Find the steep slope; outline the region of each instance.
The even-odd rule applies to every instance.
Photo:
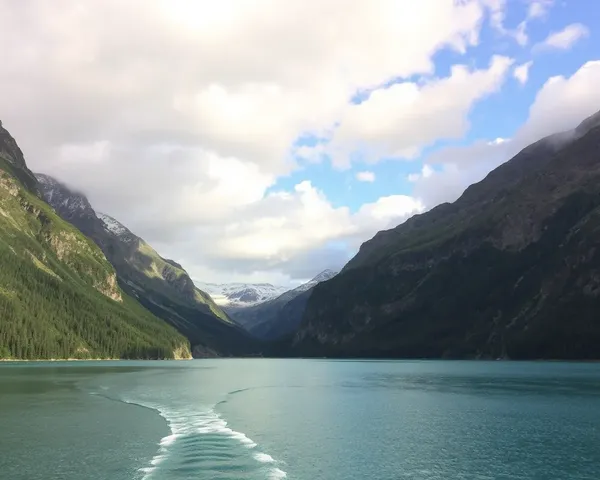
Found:
[[[96,214],[88,200],[83,194],[74,191],[48,175],[36,174],[43,196],[62,218],[73,224],[100,247],[116,271],[121,288],[134,297],[146,308],[175,327],[190,339],[196,356],[236,355],[252,352],[256,347],[255,342],[218,307],[209,295],[197,288],[185,270],[174,261],[162,258],[152,247],[115,219],[105,214]]]
[[[257,305],[277,297],[287,290],[286,287],[276,286],[266,283],[257,284],[243,283],[220,284],[208,283],[200,283],[199,287],[209,293],[216,303],[224,308],[229,312]]]
[[[284,293],[276,298],[257,305],[231,312],[232,318],[256,337],[267,340],[273,340],[291,334],[300,324],[306,303],[313,288],[318,284],[334,277],[337,273],[330,270],[325,270],[308,282]]]
[[[575,130],[546,138],[528,147],[477,184],[473,185],[453,204],[444,204],[427,213],[415,216],[394,229],[380,233],[366,243],[337,277],[315,288],[308,303],[301,327],[294,340],[295,352],[303,354],[358,356],[424,357],[599,358],[600,354],[600,250],[597,246],[600,241],[600,118],[598,114],[584,122]]]
[[[9,173],[13,176],[18,179],[23,186],[32,193],[39,196],[39,192],[37,186],[37,182],[33,174],[27,166],[22,152],[15,140],[3,126],[0,120],[0,164],[5,172]]]
[[[162,358],[189,357],[189,345],[186,339],[121,292],[117,284],[115,272],[98,247],[72,226],[57,216],[48,205],[40,199],[37,181],[27,167],[22,153],[14,140],[4,128],[0,127],[0,358],[42,359],[47,358]]]

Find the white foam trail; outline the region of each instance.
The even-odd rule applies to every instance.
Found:
[[[179,426],[174,423],[173,417],[168,410],[157,405],[141,403],[123,399],[124,402],[157,411],[166,421],[171,432],[170,434],[162,438],[159,444],[160,446],[158,452],[155,454],[150,463],[151,466],[138,469],[139,472],[144,474],[143,480],[149,480],[153,475],[159,464],[163,462],[168,457],[168,450],[171,445],[176,442],[177,438],[181,436],[183,432],[181,432]]]
[[[170,448],[183,436],[196,434],[216,434],[225,436],[235,440],[249,449],[257,447],[256,443],[244,433],[229,428],[227,422],[216,412],[210,407],[203,411],[197,412],[172,410],[161,406],[148,403],[144,404],[127,400],[125,402],[152,409],[158,412],[167,422],[171,433],[161,439],[159,450],[151,461],[149,467],[140,468],[139,472],[144,474],[143,480],[150,480],[157,468],[168,456]],[[254,459],[261,463],[278,463],[273,457],[265,453],[258,452],[253,455]],[[272,468],[269,473],[269,480],[280,480],[287,476],[286,472],[278,468]]]
[[[161,439],[160,444],[160,446],[165,447],[169,446],[170,445],[174,442],[175,442],[178,436],[179,435],[173,434],[170,435],[165,437]]]
[[[254,458],[258,461],[262,463],[273,463],[274,459],[269,455],[264,453],[258,453],[254,454]]]
[[[275,469],[272,469],[269,475],[269,480],[277,480],[282,479],[287,477],[287,473],[284,471],[278,468],[273,468]]]
[[[253,448],[257,446],[257,444],[243,433],[233,430],[227,426],[227,422],[220,417],[221,416],[211,409],[210,411],[200,415],[199,420],[200,420],[200,424],[197,429],[197,433],[212,433],[225,435],[238,441],[249,448]]]

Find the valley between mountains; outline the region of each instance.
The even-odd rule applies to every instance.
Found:
[[[117,219],[95,210],[86,196],[52,176],[52,172],[31,173],[16,140],[0,125],[0,359],[92,358],[196,358],[230,356],[294,356],[390,358],[597,359],[600,332],[600,111],[571,130],[538,140],[466,190],[456,202],[442,204],[368,240],[341,271],[322,271],[309,282],[292,289],[265,284],[216,284],[205,278],[195,283],[182,264],[162,256],[153,247]]]

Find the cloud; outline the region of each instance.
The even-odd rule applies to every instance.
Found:
[[[300,182],[291,190],[271,190],[276,177],[261,172],[256,165],[233,158],[219,157],[211,152],[190,148],[163,146],[144,151],[145,156],[136,156],[137,150],[121,149],[105,143],[92,143],[87,148],[67,146],[60,149],[53,174],[87,193],[94,208],[114,216],[148,241],[163,255],[181,262],[195,278],[220,282],[256,280],[282,282],[284,278],[304,279],[324,268],[341,268],[362,242],[380,230],[401,222],[424,207],[410,196],[388,196],[364,205],[354,214],[346,207],[334,207],[328,198],[309,181]],[[72,168],[85,159],[85,169]]]
[[[553,4],[553,0],[534,0],[529,4],[528,13],[528,18],[532,19],[545,17]]]
[[[361,159],[369,163],[374,163],[386,157],[411,158],[419,154],[424,147],[438,140],[460,138],[468,129],[469,125],[467,117],[474,103],[499,89],[512,62],[508,57],[493,56],[487,69],[474,70],[462,65],[453,65],[449,77],[427,81],[421,84],[413,82],[395,83],[388,88],[375,90],[366,100],[359,104],[347,105],[338,126],[334,131],[328,147],[334,166],[347,169],[352,161],[352,155],[361,151]]]
[[[523,0],[528,4],[527,13],[524,19],[513,28],[507,28],[505,24],[507,11],[507,0],[482,0],[490,11],[490,26],[499,34],[511,38],[522,47],[526,46],[529,42],[529,36],[527,32],[530,23],[535,20],[545,19],[549,11],[554,4],[554,0]]]
[[[490,23],[492,28],[501,35],[510,37],[516,41],[521,46],[528,44],[528,36],[526,32],[527,24],[527,19],[519,23],[516,28],[510,29],[505,26],[507,4],[506,0],[483,0],[490,10]]]
[[[514,78],[518,80],[522,85],[526,84],[528,79],[529,74],[529,70],[533,63],[533,61],[529,61],[517,66],[513,70],[513,74]]]
[[[360,171],[362,172],[357,172],[356,177],[357,180],[361,182],[369,182],[371,183],[375,181],[376,177],[374,173],[370,171]]]
[[[227,272],[227,281],[254,272],[261,271],[264,278],[283,273],[295,279],[304,279],[320,268],[340,268],[365,239],[370,238],[378,231],[396,225],[424,208],[420,201],[405,195],[392,195],[364,205],[354,214],[346,207],[334,207],[324,194],[307,180],[296,185],[293,192],[283,191],[272,192],[256,203],[240,210],[236,221],[224,226],[195,224],[186,234],[159,245],[167,256],[175,251],[182,263],[193,270],[198,278],[201,271],[210,272],[211,278],[223,279],[223,271]]]
[[[255,163],[265,172],[283,174],[295,167],[289,153],[294,140],[304,133],[322,129],[336,121],[339,114],[356,90],[380,85],[392,78],[433,72],[432,56],[443,47],[461,52],[476,43],[485,8],[477,1],[440,0],[424,2],[382,0],[359,3],[349,10],[338,0],[318,2],[258,0],[223,0],[217,4],[207,0],[167,0],[119,2],[115,0],[86,4],[65,0],[58,10],[43,0],[26,2],[11,2],[0,5],[0,38],[5,54],[3,64],[12,66],[0,73],[0,84],[14,94],[0,103],[6,119],[18,130],[28,131],[31,144],[85,143],[96,139],[147,142],[190,143],[223,156],[239,158]],[[310,35],[306,35],[305,25],[311,25]]]
[[[570,77],[556,76],[549,78],[538,92],[529,110],[528,118],[511,139],[498,139],[491,141],[480,140],[466,146],[441,148],[426,159],[427,164],[439,166],[433,174],[427,177],[419,175],[414,177],[415,184],[412,196],[420,200],[426,208],[430,208],[441,202],[456,200],[467,186],[484,178],[486,174],[518,153],[521,149],[547,135],[572,129],[584,119],[600,110],[600,91],[597,87],[600,83],[600,60],[587,62]]]
[[[570,77],[556,76],[550,77],[538,92],[534,101],[530,108],[528,121],[520,128],[515,137],[523,146],[551,133],[563,131],[573,128],[578,123],[585,118],[600,110],[600,91],[597,87],[600,83],[600,60],[587,62]]]
[[[447,77],[435,77],[434,55],[445,49],[461,55],[480,42],[480,30],[489,18],[493,28],[525,45],[527,20],[543,17],[551,2],[530,2],[528,17],[512,29],[505,26],[506,0],[378,0],[357,2],[349,9],[344,0],[323,0],[319,2],[260,0],[146,0],[87,2],[63,0],[60,8],[41,0],[0,3],[0,44],[3,50],[3,67],[0,71],[0,109],[5,126],[16,136],[33,170],[50,173],[86,192],[97,209],[116,216],[164,254],[181,262],[199,280],[215,281],[308,278],[326,266],[341,265],[362,241],[445,198],[450,188],[456,195],[466,182],[497,163],[502,155],[496,152],[483,167],[475,158],[453,152],[451,164],[439,154],[412,176],[416,194],[385,196],[354,211],[337,204],[307,180],[288,190],[274,189],[279,179],[309,163],[319,163],[332,154],[336,167],[349,167],[358,158],[374,164],[383,157],[413,157],[441,139],[460,139],[469,129],[468,115],[477,102],[500,89],[511,70],[512,59],[495,55],[485,69],[455,64]],[[370,93],[359,105],[350,102],[357,91]],[[577,88],[560,88],[554,93],[577,97]],[[509,148],[481,143],[482,153]],[[299,141],[318,139],[315,145]],[[533,124],[529,136],[538,134]],[[429,185],[442,185],[436,192]]]
[[[478,44],[480,30],[490,7],[482,0],[435,0],[424,2],[408,0],[379,0],[357,3],[348,9],[345,1],[201,0],[61,1],[61,9],[42,0],[0,3],[0,36],[4,68],[0,69],[0,109],[4,123],[17,138],[32,169],[54,175],[86,192],[97,209],[115,216],[164,253],[184,263],[195,278],[218,281],[256,277],[257,270],[273,278],[298,275],[311,258],[317,273],[321,256],[310,252],[328,252],[339,260],[365,238],[423,207],[416,199],[400,196],[384,197],[354,212],[336,206],[310,183],[300,183],[291,191],[272,191],[278,179],[305,164],[322,162],[334,131],[338,147],[349,148],[367,128],[356,116],[359,110],[385,123],[368,139],[375,151],[416,151],[439,135],[454,137],[466,129],[465,116],[473,102],[497,88],[509,60],[497,57],[487,70],[472,70],[457,65],[448,79],[431,80],[425,85],[401,81],[415,75],[434,75],[434,55],[445,48],[461,54]],[[417,122],[424,131],[415,141],[390,141],[394,117],[382,101],[411,102],[413,95],[417,106],[459,125],[449,129],[425,118],[425,111]],[[358,90],[373,92],[367,102],[355,108],[349,102]],[[446,93],[457,96],[455,104],[434,106]],[[322,138],[315,146],[300,144],[299,138]],[[397,126],[417,118],[414,109]],[[400,79],[400,86],[381,88],[393,79]]]
[[[563,30],[549,34],[546,39],[536,46],[536,49],[541,50],[569,50],[580,40],[588,36],[589,34],[589,29],[581,23],[574,23],[565,27]]]
[[[428,164],[424,164],[420,172],[416,173],[412,173],[408,175],[408,180],[413,183],[416,182],[422,178],[428,178],[434,174],[435,172],[433,168],[429,165]]]

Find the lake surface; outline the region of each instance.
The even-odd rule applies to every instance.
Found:
[[[181,362],[113,362],[0,364],[0,478],[15,480],[85,479],[114,480],[237,479],[346,480],[548,479],[598,480],[600,476],[600,364],[421,361],[365,361],[234,359]]]

